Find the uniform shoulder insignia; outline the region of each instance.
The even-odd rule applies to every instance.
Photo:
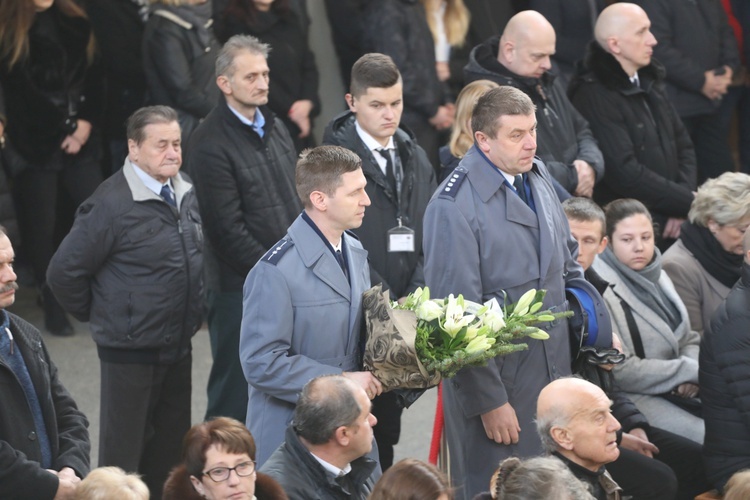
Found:
[[[290,249],[294,246],[293,241],[285,238],[276,243],[273,247],[269,249],[266,253],[261,259],[261,261],[269,263],[273,265],[277,265],[283,255]]]
[[[359,241],[359,238],[353,231],[349,230],[345,230],[346,234],[347,234],[356,240]]]
[[[451,173],[441,186],[440,191],[440,197],[447,198],[455,198],[456,195],[461,184],[466,177],[467,171],[464,167],[458,165]]]

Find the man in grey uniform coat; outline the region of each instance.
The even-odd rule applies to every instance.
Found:
[[[305,209],[289,228],[286,236],[270,249],[251,270],[245,282],[239,358],[250,389],[246,424],[255,438],[257,466],[261,466],[284,440],[285,431],[291,420],[299,393],[309,380],[325,374],[343,374],[361,385],[371,399],[381,392],[381,383],[369,372],[361,371],[360,341],[363,292],[370,287],[367,253],[354,235],[346,230],[360,226],[370,200],[365,190],[366,180],[362,172],[360,159],[355,153],[337,146],[321,146],[303,154],[296,167],[296,189]]]
[[[578,247],[570,235],[568,223],[551,183],[550,175],[542,162],[536,158],[536,121],[532,100],[520,90],[506,86],[488,92],[480,98],[471,119],[476,141],[452,175],[441,184],[427,207],[424,228],[425,277],[433,298],[462,293],[467,300],[482,302],[494,298],[511,304],[530,288],[547,289],[544,309],[566,310],[565,285],[582,282],[583,272],[574,257]],[[443,384],[444,406],[452,479],[457,488],[456,499],[470,498],[486,489],[490,478],[499,461],[512,455],[526,457],[542,454],[543,450],[533,424],[537,398],[542,388],[552,380],[571,373],[571,362],[567,319],[539,326],[550,334],[549,340],[524,339],[529,349],[492,360],[486,367],[466,368]]]

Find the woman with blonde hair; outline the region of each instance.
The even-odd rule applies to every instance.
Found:
[[[474,138],[471,126],[471,119],[474,108],[479,98],[490,89],[500,87],[497,83],[487,80],[477,80],[466,85],[459,94],[456,100],[456,113],[449,144],[440,148],[440,163],[439,182],[446,178],[455,168],[466,153],[474,143]]]
[[[742,238],[750,226],[750,174],[729,172],[707,181],[699,187],[688,214],[688,220],[682,224],[679,238],[663,255],[663,270],[668,274],[687,309],[692,329],[701,334],[710,328],[710,319],[716,309],[727,296],[734,285],[740,277],[743,259]]]
[[[119,467],[99,467],[90,472],[82,482],[77,487],[74,500],[149,500],[150,496],[148,488],[137,474],[127,473]]]
[[[445,82],[452,76],[449,65],[452,47],[463,47],[469,29],[470,13],[464,4],[463,0],[421,0],[425,10],[428,24],[434,40],[436,61],[436,70],[439,80]]]

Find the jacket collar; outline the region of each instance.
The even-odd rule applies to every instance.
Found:
[[[640,88],[634,87],[629,77],[615,57],[608,53],[595,41],[591,41],[588,45],[583,67],[579,67],[582,79],[591,79],[591,74],[602,84],[609,89],[618,91],[626,95],[630,95],[650,91],[653,86],[659,84],[664,80],[666,72],[661,64],[656,59],[652,58],[651,64],[638,70]],[[591,73],[588,78],[585,73]]]
[[[285,439],[285,444],[293,458],[300,462],[301,467],[307,470],[312,477],[314,483],[319,485],[326,484],[331,488],[337,490],[342,490],[341,486],[332,475],[328,473],[324,468],[312,455],[302,443],[293,428],[293,423],[286,428]],[[350,484],[357,485],[363,485],[376,469],[378,463],[366,456],[363,456],[351,462],[351,470],[347,475],[350,480]]]
[[[164,201],[161,197],[146,187],[142,180],[136,174],[130,161],[126,157],[122,170],[124,176],[132,195],[134,201],[139,202],[150,200]],[[188,191],[192,188],[192,184],[189,182],[179,173],[171,179],[178,207],[181,206],[181,201]]]

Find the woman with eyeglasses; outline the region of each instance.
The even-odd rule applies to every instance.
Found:
[[[174,468],[164,486],[163,500],[190,500],[203,498],[210,500],[228,499],[239,500],[287,500],[288,498],[279,484],[270,477],[256,471],[254,458],[256,449],[253,437],[244,425],[238,421],[227,417],[219,417],[191,427],[184,439],[182,463]]]

